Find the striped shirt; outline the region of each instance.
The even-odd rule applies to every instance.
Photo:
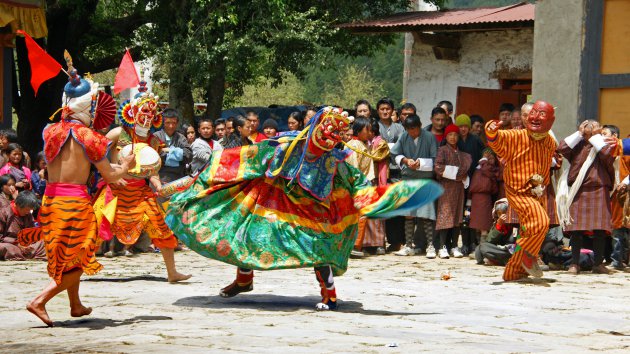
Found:
[[[550,181],[550,169],[553,155],[558,145],[550,135],[538,140],[533,139],[525,129],[517,130],[501,130],[494,132],[490,132],[487,128],[491,121],[486,124],[486,134],[489,147],[506,163],[503,177],[505,185],[509,187],[517,193],[529,193],[531,187],[528,182],[534,174],[538,174],[544,177],[544,184],[548,185]]]

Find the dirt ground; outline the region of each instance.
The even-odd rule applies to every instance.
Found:
[[[204,258],[190,251],[176,253],[179,271],[192,273],[194,278],[183,284],[167,284],[164,266],[160,254],[142,254],[130,258],[100,259],[105,268],[99,275],[83,278],[81,288],[84,304],[94,308],[92,315],[82,319],[70,318],[67,295],[61,295],[49,302],[48,311],[55,324],[55,328],[47,328],[23,308],[49,281],[44,262],[0,262],[0,287],[3,301],[0,305],[1,351],[14,353],[60,352],[128,353],[167,352],[224,352],[275,353],[293,351],[300,353],[358,352],[364,353],[461,352],[572,352],[599,351],[628,352],[630,345],[630,274],[618,272],[609,276],[586,273],[574,277],[562,272],[546,272],[545,277],[556,281],[533,284],[502,283],[501,278],[502,268],[479,266],[469,259],[429,260],[421,256],[399,257],[391,255],[352,260],[345,276],[335,278],[341,307],[335,312],[316,312],[313,307],[319,299],[318,287],[311,269],[256,272],[254,291],[228,300],[218,297],[219,289],[231,282],[235,274],[234,267]],[[441,275],[450,272],[451,280],[441,280]]]

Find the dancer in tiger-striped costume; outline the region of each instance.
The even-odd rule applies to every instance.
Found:
[[[174,259],[174,250],[177,245],[177,240],[164,221],[164,213],[158,205],[156,196],[144,177],[129,174],[125,176],[126,186],[119,186],[110,184],[102,189],[101,193],[111,193],[114,197],[118,197],[115,217],[110,230],[118,239],[122,243],[129,246],[135,244],[143,230],[148,234],[154,245],[160,249],[167,269],[168,281],[172,283],[188,279],[192,276],[177,272]],[[159,153],[162,145],[161,141],[150,133],[151,129],[159,129],[162,124],[162,118],[157,109],[157,97],[147,91],[146,82],[142,81],[139,88],[139,92],[131,101],[121,104],[119,117],[123,126],[112,130],[106,136],[116,144],[116,148],[112,152],[112,160],[116,161],[120,152],[126,145],[146,144]],[[147,179],[159,193],[162,186],[156,170]]]
[[[67,290],[70,303],[70,312],[72,317],[80,317],[90,314],[92,309],[82,305],[79,295],[80,278],[83,273],[94,274],[102,268],[95,258],[97,232],[96,219],[90,201],[86,185],[92,163],[99,170],[104,178],[113,183],[118,181],[127,171],[134,156],[124,159],[120,165],[111,165],[106,156],[110,143],[108,139],[88,128],[92,123],[96,108],[94,103],[99,95],[96,84],[81,78],[71,66],[68,71],[71,77],[64,90],[62,120],[46,128],[43,135],[45,143],[44,150],[47,163],[48,183],[39,213],[41,229],[28,229],[19,235],[19,240],[22,245],[27,245],[40,239],[44,239],[48,262],[48,275],[53,279],[43,292],[30,302],[26,308],[49,326],[53,325],[45,309],[46,303],[60,292]]]
[[[549,184],[549,174],[553,155],[557,147],[555,140],[548,134],[555,119],[553,106],[543,101],[537,101],[533,106],[525,123],[526,130],[499,130],[502,124],[498,121],[489,121],[486,126],[486,133],[488,144],[500,158],[504,159],[506,163],[504,172],[505,190],[510,206],[516,210],[521,226],[521,231],[517,241],[517,246],[504,271],[503,279],[507,281],[518,280],[528,276],[541,277],[542,273],[537,263],[537,258],[542,242],[549,228],[549,217],[546,211],[546,194],[543,187]]]

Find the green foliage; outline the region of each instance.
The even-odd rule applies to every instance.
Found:
[[[282,75],[282,83],[274,85],[268,80],[264,78],[260,78],[259,82],[244,86],[242,95],[233,101],[233,106],[260,106],[264,107],[272,104],[285,105],[298,105],[304,103],[304,89],[302,84],[294,74],[284,72]]]
[[[340,69],[337,76],[337,80],[329,82],[324,86],[324,96],[323,102],[344,107],[353,107],[357,100],[363,98],[367,99],[371,102],[375,102],[379,99],[384,96],[382,84],[372,78],[366,68],[353,65],[349,65]]]

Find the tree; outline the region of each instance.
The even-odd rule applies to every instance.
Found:
[[[375,0],[368,2],[357,0],[326,1],[316,0],[256,0],[208,1],[198,0],[194,1],[166,1],[158,7],[163,13],[180,14],[174,9],[173,2],[186,9],[186,21],[175,19],[167,23],[157,23],[152,37],[161,43],[160,52],[164,54],[160,59],[171,68],[169,101],[176,106],[181,105],[180,99],[187,100],[193,87],[204,87],[207,106],[206,114],[211,117],[218,117],[224,105],[228,105],[241,95],[245,86],[262,77],[274,83],[282,82],[282,72],[294,73],[298,78],[303,78],[308,64],[327,65],[326,54],[332,52],[348,56],[364,55],[392,41],[393,36],[356,36],[336,28],[337,24],[380,17],[396,12],[406,11],[409,0]],[[439,5],[444,1],[435,0]]]
[[[148,9],[152,2],[148,0],[136,0],[132,2],[121,0],[48,0],[46,14],[48,29],[48,36],[46,40],[36,40],[54,58],[60,63],[64,63],[63,52],[66,48],[73,58],[74,65],[83,75],[87,72],[98,72],[117,67],[124,51],[124,46],[130,46],[135,58],[142,58],[141,45],[132,45],[137,42],[136,34],[140,34],[144,25],[150,22],[154,12]],[[18,116],[18,140],[32,157],[43,148],[43,142],[39,138],[44,126],[49,122],[48,118],[61,106],[61,96],[63,87],[67,81],[67,77],[60,75],[44,83],[40,88],[36,98],[30,84],[30,69],[24,39],[17,36],[16,43],[17,62],[15,81],[13,85],[13,106]]]
[[[234,100],[234,106],[260,106],[264,107],[272,104],[285,105],[287,106],[304,104],[304,88],[295,75],[288,73],[283,73],[282,84],[274,85],[268,80],[261,78],[260,81],[253,84],[247,85],[243,88],[243,94]]]
[[[371,102],[375,102],[384,96],[384,93],[382,84],[373,79],[368,70],[364,67],[359,67],[355,65],[349,65],[344,67],[340,70],[336,80],[329,82],[325,87],[324,103],[329,104],[338,105],[342,107],[354,107],[355,102],[359,99],[366,99]]]

